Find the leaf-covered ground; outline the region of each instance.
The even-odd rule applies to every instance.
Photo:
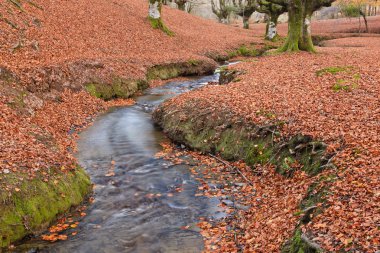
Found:
[[[375,36],[366,38],[347,38],[327,41],[324,48],[318,48],[318,54],[299,53],[268,56],[242,62],[234,67],[244,70],[245,74],[238,77],[236,81],[225,86],[211,85],[185,94],[168,101],[165,105],[181,110],[182,106],[196,108],[199,114],[208,111],[233,111],[237,119],[241,118],[263,125],[276,121],[284,122],[281,131],[284,136],[301,133],[323,141],[329,145],[328,150],[336,153],[332,161],[336,165],[336,169],[326,169],[318,178],[334,175],[335,179],[325,183],[329,185],[329,193],[326,197],[327,208],[307,225],[302,227],[303,231],[326,250],[333,252],[343,249],[354,252],[374,252],[379,249],[380,195],[379,179],[380,175],[380,123],[380,38]],[[296,205],[305,194],[310,180],[317,180],[298,175],[291,179],[286,179],[273,173],[270,167],[263,167],[264,173],[259,177],[252,175],[256,188],[266,196],[258,206],[255,196],[251,201],[251,209],[241,215],[240,227],[244,230],[244,237],[238,237],[246,252],[259,252],[278,251],[280,247],[293,232],[297,218],[295,217]]]
[[[19,31],[0,21],[0,191],[17,192],[19,183],[4,181],[5,175],[23,173],[28,174],[31,179],[41,174],[45,181],[49,181],[49,168],[56,167],[66,170],[74,169],[76,161],[73,156],[75,149],[76,130],[88,125],[96,114],[110,106],[125,104],[121,101],[107,103],[92,97],[74,84],[98,78],[112,78],[116,75],[128,78],[142,78],[148,67],[158,64],[187,61],[197,59],[209,60],[204,56],[214,52],[222,53],[242,43],[262,43],[262,29],[246,31],[197,18],[176,10],[164,8],[164,20],[176,35],[171,37],[151,28],[147,19],[147,2],[138,0],[92,1],[51,1],[35,0],[42,9],[27,5],[24,13],[14,8],[0,11]],[[257,111],[264,110],[286,122],[284,133],[300,132],[321,138],[330,144],[331,149],[339,151],[334,161],[338,166],[336,173],[339,177],[330,188],[332,193],[327,200],[333,204],[306,229],[312,230],[318,243],[333,251],[343,245],[347,248],[354,247],[372,252],[378,243],[379,233],[379,146],[379,38],[350,38],[327,42],[328,48],[319,49],[319,53],[315,55],[305,53],[265,57],[242,63],[238,67],[249,70],[240,82],[224,86],[210,86],[202,90],[190,93],[172,101],[194,103],[200,109],[207,107],[218,109],[225,107],[231,108],[238,115],[254,121],[270,120]],[[304,174],[291,179],[285,179],[277,175],[269,168],[263,168],[263,177],[251,179],[256,185],[259,196],[269,196],[260,206],[253,205],[250,211],[240,216],[247,220],[240,223],[243,230],[253,232],[239,238],[248,250],[270,249],[276,251],[281,242],[290,235],[296,218],[291,215],[310,181]],[[345,70],[335,74],[327,73],[320,75],[315,74],[325,67],[339,66]],[[319,32],[332,32],[324,22]],[[284,26],[280,26],[280,33],[284,34]],[[74,88],[75,92],[67,90],[63,88]]]
[[[260,42],[259,38],[252,39],[250,31],[226,26],[210,21],[196,17],[181,11],[164,7],[163,12],[163,17],[168,27],[176,34],[171,38],[161,31],[152,29],[147,18],[148,12],[148,2],[137,0],[126,1],[118,0],[111,2],[97,0],[90,2],[82,0],[72,2],[34,0],[43,10],[25,4],[25,13],[13,8],[14,15],[7,14],[6,10],[2,11],[7,17],[25,31],[12,29],[6,22],[0,22],[0,28],[3,32],[0,37],[0,63],[19,74],[27,80],[31,78],[40,67],[67,65],[85,60],[103,64],[98,70],[99,75],[115,74],[129,78],[142,78],[148,66],[170,62],[186,61],[192,59],[205,59],[204,54],[214,52],[222,52],[239,44],[250,42]],[[55,82],[59,81],[60,76],[55,76]],[[24,20],[29,25],[25,25],[20,20]],[[65,71],[73,71],[71,68]]]
[[[147,19],[148,2],[138,0],[105,2],[101,1],[94,1],[89,5],[87,1],[61,2],[63,1],[33,1],[39,8],[24,3],[22,11],[7,2],[0,4],[0,10],[4,18],[0,24],[0,151],[0,185],[11,192],[17,186],[1,181],[1,174],[26,173],[33,177],[37,174],[44,174],[47,179],[50,167],[73,169],[76,162],[73,156],[75,151],[76,131],[89,123],[94,115],[112,105],[124,105],[125,101],[104,102],[78,90],[83,89],[79,84],[99,80],[112,79],[116,76],[128,79],[145,77],[147,68],[156,64],[202,59],[210,60],[204,54],[215,52],[222,53],[241,43],[261,40],[251,38],[249,32],[198,18],[177,10],[164,8],[164,18],[171,29],[177,34],[172,38],[158,30],[152,29]],[[68,88],[76,91],[63,90]]]

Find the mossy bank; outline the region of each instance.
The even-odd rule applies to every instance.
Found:
[[[1,200],[0,209],[0,249],[9,245],[14,242],[23,238],[28,235],[38,235],[43,231],[55,220],[58,215],[67,211],[73,206],[79,205],[91,191],[91,183],[89,178],[83,169],[79,167],[73,171],[69,171],[63,172],[59,170],[52,170],[47,181],[43,178],[38,176],[30,181],[27,175],[14,174],[10,173],[1,175],[2,179],[2,184],[20,182],[20,176],[24,179],[17,186],[17,188],[6,191],[0,193]]]
[[[149,85],[149,81],[157,79],[162,80],[166,80],[182,76],[198,76],[212,73],[217,66],[217,63],[212,60],[194,60],[196,59],[182,62],[154,65],[147,70],[145,79],[127,79],[119,77],[115,77],[111,82],[107,82],[95,81],[89,82],[84,85],[86,90],[93,96],[106,100],[117,98],[128,98],[132,96],[137,92],[146,89]]]

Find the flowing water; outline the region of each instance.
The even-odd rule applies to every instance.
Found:
[[[218,80],[218,74],[194,80],[179,82],[170,82],[163,86],[146,90],[144,94],[137,98],[137,103],[133,106],[114,109],[99,117],[92,126],[80,134],[77,157],[81,165],[86,169],[95,185],[94,192],[95,201],[87,210],[87,216],[79,223],[77,236],[70,236],[68,240],[55,243],[30,242],[18,248],[31,252],[110,252],[200,252],[203,248],[203,241],[196,224],[201,216],[213,219],[222,217],[224,213],[217,206],[219,200],[195,196],[198,184],[189,171],[189,164],[175,165],[166,160],[155,158],[155,154],[161,150],[159,143],[167,139],[162,133],[154,127],[151,117],[151,113],[154,108],[165,100],[179,94]],[[110,167],[116,175],[109,176]],[[183,192],[177,192],[175,188],[182,188]],[[189,229],[180,229],[184,226],[189,226]]]

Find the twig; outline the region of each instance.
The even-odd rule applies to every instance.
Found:
[[[339,151],[334,154],[332,156],[327,162],[325,165],[320,166],[320,168],[324,168],[332,166],[334,167],[334,164],[330,162],[336,157],[336,156],[339,152]]]
[[[240,170],[236,167],[231,165],[227,162],[209,153],[210,156],[214,158],[220,162],[224,164],[231,169],[236,170],[244,179],[244,180],[252,186],[254,186],[254,185]]]

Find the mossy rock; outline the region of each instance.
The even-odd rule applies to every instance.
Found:
[[[87,194],[91,191],[91,183],[89,178],[83,169],[79,168],[72,172],[51,171],[49,182],[45,182],[40,178],[29,180],[26,175],[10,174],[3,176],[2,181],[7,184],[12,184],[16,182],[20,182],[20,178],[24,178],[21,185],[18,185],[18,191],[14,191],[11,195],[7,192],[0,193],[0,248],[6,246],[31,234],[38,234],[48,227],[54,221],[58,215],[67,211],[73,206],[79,205]]]
[[[242,74],[243,74],[243,71],[236,70],[236,69],[223,68],[220,70],[219,83],[221,85],[223,85],[228,84],[232,82],[238,81],[237,77]]]

